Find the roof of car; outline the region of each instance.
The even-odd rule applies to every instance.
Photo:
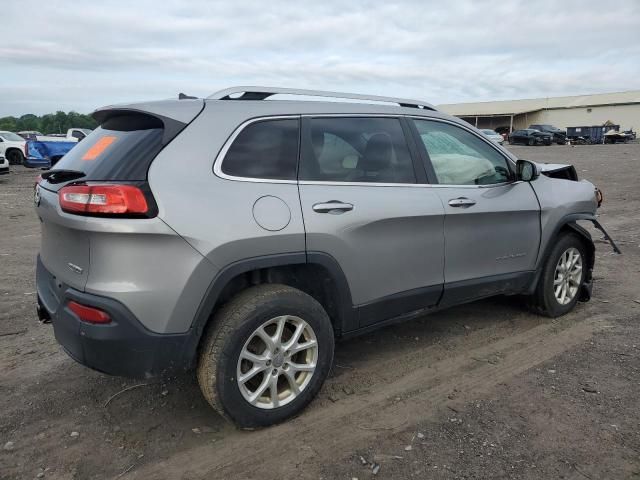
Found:
[[[206,104],[215,104],[217,108],[235,110],[240,107],[253,115],[268,115],[279,114],[284,115],[307,114],[377,114],[445,117],[459,122],[459,120],[437,111],[430,103],[418,100],[347,93],[270,87],[232,87],[215,93],[204,99],[197,98],[182,94],[177,99],[106,106],[96,110],[92,115],[98,120],[109,111],[120,110],[144,111],[182,121],[193,118],[194,114]],[[282,96],[289,97],[285,99],[272,98]]]
[[[188,99],[180,100],[174,99],[151,102],[111,105],[97,109],[93,115],[98,121],[111,110],[123,110],[147,112],[185,122],[190,121],[205,105],[212,106],[224,117],[226,112],[250,118],[264,116],[289,115],[321,115],[325,114],[344,115],[397,115],[445,119],[463,125],[468,128],[469,126],[466,122],[442,112],[427,109],[372,103],[305,100],[219,100]]]
[[[300,97],[325,98],[329,98],[345,100],[352,100],[370,102],[378,102],[394,104],[405,107],[433,110],[437,109],[428,102],[420,100],[353,93],[280,87],[250,86],[237,86],[218,91],[207,97],[210,100],[229,100],[233,99],[244,100],[264,100],[270,98],[275,95],[281,95],[293,97],[297,100],[303,99]]]

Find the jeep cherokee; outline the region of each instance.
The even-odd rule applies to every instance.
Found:
[[[180,99],[100,108],[93,115],[100,126],[38,179],[34,198],[43,233],[37,265],[38,315],[44,321],[52,320],[55,337],[72,358],[93,369],[114,375],[145,377],[195,368],[203,395],[218,412],[245,428],[278,423],[301,411],[316,396],[332,365],[335,339],[360,333],[403,319],[496,294],[522,294],[537,312],[554,317],[565,314],[590,297],[595,247],[588,232],[576,222],[595,219],[597,200],[593,184],[577,178],[574,167],[536,164],[518,159],[465,122],[445,114],[421,101],[328,92],[238,86],[201,99],[180,95]],[[309,101],[308,96],[333,97],[334,101]],[[272,99],[282,93],[290,99]]]

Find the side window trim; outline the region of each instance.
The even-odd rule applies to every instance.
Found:
[[[269,116],[255,117],[248,119],[239,125],[229,136],[216,156],[213,165],[213,171],[216,176],[227,180],[247,182],[260,183],[297,184],[297,180],[293,179],[276,179],[245,177],[241,177],[227,174],[222,171],[222,164],[227,153],[233,143],[243,130],[254,123],[258,123],[263,121],[276,120],[297,119],[299,136],[298,141],[298,155],[296,168],[296,172],[299,172],[301,145],[301,132],[301,115],[296,114],[292,115],[273,115]]]
[[[312,142],[311,139],[311,120],[314,118],[390,118],[398,120],[402,129],[403,135],[408,151],[411,160],[416,181],[409,183],[393,183],[359,182],[328,181],[320,180],[303,180],[298,178],[299,185],[320,185],[343,186],[364,186],[395,187],[413,187],[426,185],[420,180],[424,179],[424,174],[421,175],[418,166],[421,162],[418,156],[414,138],[406,124],[411,122],[407,121],[406,116],[401,115],[381,114],[367,114],[331,113],[329,114],[305,114],[301,115],[301,135],[299,161],[299,168],[301,160],[307,155],[311,155]]]
[[[414,121],[410,121],[412,127],[412,132],[415,137],[416,142],[425,162],[425,169],[433,175],[432,180],[432,186],[440,188],[452,187],[459,188],[491,188],[514,183],[514,165],[512,160],[502,152],[489,140],[485,138],[468,128],[455,122],[450,121],[443,119],[431,117],[407,116],[407,120],[418,120],[435,122],[452,125],[461,129],[473,135],[495,150],[500,156],[504,158],[510,173],[511,179],[507,181],[493,184],[479,185],[469,185],[463,184],[459,185],[447,184],[440,184],[435,174],[435,170],[425,146],[421,139]]]

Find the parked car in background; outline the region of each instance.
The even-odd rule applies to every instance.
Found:
[[[79,128],[70,128],[66,134],[58,134],[38,135],[33,139],[38,141],[59,142],[78,142],[84,139],[88,135],[93,131],[91,129]]]
[[[63,141],[28,141],[26,148],[26,157],[24,161],[24,165],[29,168],[49,168],[53,166],[67,153],[78,144],[78,140],[72,141]],[[40,138],[49,138],[47,137],[37,137]]]
[[[480,131],[486,136],[493,141],[501,145],[502,145],[504,141],[504,137],[500,134],[493,130],[489,129],[481,129]]]
[[[612,129],[605,133],[603,137],[604,143],[612,144],[617,143],[627,143],[630,141],[635,139],[635,134],[631,133],[624,132],[620,132]]]
[[[531,146],[538,145],[551,145],[552,141],[552,136],[551,134],[532,129],[524,129],[520,130],[516,130],[509,135],[509,144],[522,144]]]
[[[15,165],[22,164],[25,156],[25,147],[26,143],[25,139],[15,133],[7,131],[0,131],[0,155],[4,156],[9,162],[9,164]]]
[[[503,137],[504,141],[507,141],[511,130],[509,126],[502,126],[494,129],[495,132],[499,134]]]
[[[544,124],[534,124],[529,126],[529,129],[532,129],[551,134],[552,136],[552,143],[556,143],[563,146],[566,142],[566,138],[567,134],[566,130],[562,130],[552,125]]]
[[[426,102],[352,94],[241,86],[217,92],[206,99],[193,98],[105,107],[93,113],[100,126],[39,179],[33,199],[42,230],[36,280],[39,318],[52,322],[56,339],[75,360],[102,372],[143,378],[196,367],[201,392],[215,410],[245,428],[273,425],[297,414],[315,397],[332,367],[335,338],[363,333],[397,320],[494,295],[525,295],[533,311],[555,318],[590,298],[595,254],[590,232],[576,224],[577,219],[596,222],[598,202],[594,185],[578,178],[574,166],[541,165],[519,159],[460,119],[443,114]],[[276,94],[341,98],[349,101],[262,101]],[[524,138],[542,139],[542,133],[532,130]],[[187,154],[188,168],[174,159]],[[440,188],[406,188],[420,185]]]
[[[92,131],[91,129],[81,128],[70,128],[65,135],[60,135],[65,138],[69,141],[74,141],[74,140],[79,142],[88,136]]]
[[[4,175],[9,173],[9,163],[7,159],[4,156],[0,155],[0,175]]]
[[[17,132],[17,134],[26,140],[36,140],[37,136],[41,136],[43,135],[41,132],[37,131],[21,131]]]

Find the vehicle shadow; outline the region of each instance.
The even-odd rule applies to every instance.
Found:
[[[216,413],[203,398],[193,372],[159,379],[133,380],[107,376],[87,369],[60,355],[58,359],[63,368],[54,368],[41,377],[37,385],[28,386],[26,391],[47,390],[52,394],[45,396],[33,394],[34,408],[28,413],[34,426],[46,421],[61,435],[69,436],[68,429],[78,430],[84,438],[85,448],[108,449],[115,458],[143,454],[148,459],[165,457],[168,449],[174,453],[209,444],[237,435],[245,434]],[[402,376],[411,366],[404,360],[413,357],[428,362],[431,349],[452,354],[462,351],[472,343],[476,346],[489,338],[505,336],[514,331],[530,328],[551,320],[526,313],[517,297],[497,297],[464,305],[384,328],[337,344],[333,370],[318,399],[310,405],[312,409],[325,408],[333,391],[358,388],[358,382],[382,381],[370,373],[390,365],[389,375]],[[58,452],[59,444],[42,445],[42,454]],[[79,468],[90,468],[91,459],[82,459]]]
[[[420,350],[431,345],[443,345],[447,348],[452,349],[463,339],[474,333],[480,333],[480,336],[506,334],[516,329],[523,330],[546,322],[551,319],[530,314],[524,307],[522,298],[517,296],[498,296],[423,315],[414,319],[388,326],[364,335],[339,342],[336,351],[336,363],[344,362],[348,363],[353,360],[364,361],[371,355],[380,356],[381,350],[390,356],[409,350]]]

